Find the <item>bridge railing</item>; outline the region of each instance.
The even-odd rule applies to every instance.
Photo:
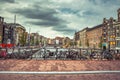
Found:
[[[116,53],[113,51],[109,52],[107,51],[103,51],[100,49],[90,49],[76,48],[42,48],[38,51],[40,52],[35,53],[32,57],[32,58],[41,59],[65,59],[63,60],[67,59],[68,61],[68,59],[73,60],[81,60],[92,59],[96,59],[100,60],[107,59],[109,60],[116,59],[115,55],[120,53]],[[118,56],[119,58],[117,59],[120,59],[120,56]]]
[[[45,48],[7,48],[2,50],[6,51],[7,56],[6,54],[6,56],[1,56],[1,51],[0,53],[0,57],[3,57],[7,59],[8,58],[15,59],[13,58],[18,59],[56,59],[71,60],[79,60],[94,59],[101,60],[106,59],[111,60],[116,59],[120,59],[120,53],[116,53],[115,50],[106,51],[102,51],[101,49],[83,48],[47,48],[43,47]]]
[[[34,48],[36,49],[30,48],[5,48],[1,50],[0,51],[0,58],[7,59],[27,59],[31,57],[32,55],[38,51],[39,51],[39,48]],[[5,55],[3,57],[3,51]]]

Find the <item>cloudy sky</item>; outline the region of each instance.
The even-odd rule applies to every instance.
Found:
[[[24,26],[25,27],[27,32],[29,32],[29,28],[31,33],[33,32],[37,32],[41,35],[45,36],[46,37],[54,38],[56,36],[60,36],[62,37],[67,36],[71,38],[73,38],[75,31],[78,31],[86,27],[92,27],[101,24],[104,17],[108,18],[113,17],[116,19],[117,19],[117,9],[120,8],[120,0],[0,0],[0,16],[4,17],[5,18],[5,22],[9,23],[13,23],[14,21],[14,15],[16,15],[16,22]]]

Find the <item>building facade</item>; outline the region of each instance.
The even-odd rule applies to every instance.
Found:
[[[102,46],[102,30],[103,24],[99,24],[101,25],[98,25],[92,28],[89,28],[87,31],[87,43],[89,48],[101,48]]]
[[[120,22],[118,22],[115,24],[116,32],[116,36],[115,41],[116,39],[115,43],[116,41],[115,47],[116,45],[116,49],[120,49]]]
[[[8,23],[8,27],[9,26],[11,30],[10,31],[12,40],[11,38],[12,42],[13,40],[12,44],[13,43],[16,45],[21,45],[22,46],[26,44],[26,40],[25,33],[26,29],[21,25],[17,23]]]
[[[116,43],[116,39],[115,41],[116,35],[116,27],[115,29],[116,20],[114,20],[111,16],[111,18],[107,20],[105,17],[103,20],[103,48],[107,49],[105,48],[109,49],[113,49],[117,46],[115,45]]]
[[[105,48],[110,49],[120,49],[120,9],[118,9],[118,20],[113,19],[112,17],[109,19],[104,18],[103,21],[103,48],[107,49]]]
[[[15,40],[15,27],[11,26],[7,23],[4,22],[4,18],[0,17],[0,43],[5,44],[14,44]]]
[[[3,35],[3,28],[4,18],[0,16],[0,45],[2,43]]]
[[[61,37],[55,37],[55,44],[58,45],[62,46],[63,44],[63,39],[65,38]]]
[[[79,47],[80,45],[79,46],[80,42],[80,31],[76,32],[75,31],[74,38],[74,42],[73,40],[74,46]]]
[[[87,32],[89,28],[87,27],[85,28],[79,32],[79,37],[80,39],[79,44],[80,48],[88,48],[88,44],[87,40],[88,42],[87,37]]]
[[[116,29],[116,49],[120,49],[120,8],[117,10],[118,14],[118,20],[116,24],[115,23]]]
[[[81,48],[88,48],[88,45],[87,40],[88,42],[87,37],[87,32],[89,28],[87,27],[75,33],[74,37],[75,43],[74,43],[76,47]]]
[[[61,47],[66,48],[72,47],[71,46],[71,39],[68,37],[64,37],[63,40],[63,46]]]

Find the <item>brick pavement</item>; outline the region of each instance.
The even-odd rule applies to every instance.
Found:
[[[77,60],[0,60],[0,69],[1,71],[5,70],[8,71],[6,70],[11,71],[76,71],[80,70],[78,71],[91,70],[120,70],[120,61],[97,61],[95,60],[91,61],[87,60],[83,61]]]
[[[90,60],[83,61],[78,61],[80,60],[76,61],[72,60],[74,61],[65,60],[67,61],[61,60],[56,60],[58,61],[54,60],[0,60],[0,69],[1,71],[5,70],[14,71],[76,71],[80,70],[78,71],[91,70],[120,70],[120,61],[88,61]],[[24,74],[26,75],[20,74],[0,74],[0,80],[119,80],[120,78],[119,74],[88,74],[72,75],[38,75],[40,74],[34,75],[30,75]]]
[[[12,74],[0,74],[0,80],[120,80],[120,78],[119,74],[89,74],[75,75],[24,75],[18,74],[20,75],[16,74],[18,75]]]

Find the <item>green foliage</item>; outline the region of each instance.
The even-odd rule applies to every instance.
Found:
[[[99,48],[102,48],[102,42],[101,42],[98,44]]]
[[[36,45],[39,45],[39,40],[37,38]]]
[[[24,32],[20,38],[20,43],[23,47],[26,43],[26,36],[24,34]]]
[[[77,42],[74,42],[75,47],[77,44]]]
[[[70,46],[73,46],[73,42],[70,42]]]
[[[102,49],[102,38],[100,38],[100,41],[98,45],[100,49],[101,47]]]
[[[87,38],[86,45],[88,48],[89,46],[89,40]]]
[[[34,36],[31,36],[30,41],[30,45],[34,45]]]
[[[80,48],[82,46],[81,41],[80,39],[79,44]]]

